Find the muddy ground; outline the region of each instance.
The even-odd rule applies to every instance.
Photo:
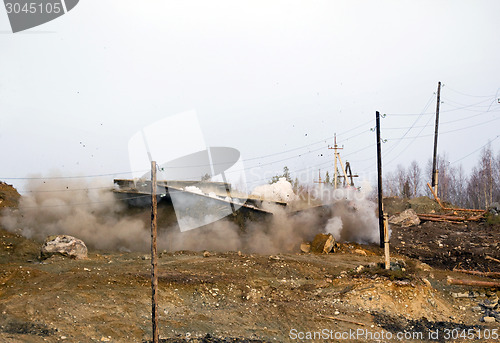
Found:
[[[275,342],[306,341],[379,342],[392,335],[392,341],[416,342],[423,341],[443,342],[452,340],[456,342],[494,342],[493,330],[500,329],[499,323],[484,323],[481,304],[500,295],[497,289],[449,285],[446,277],[494,281],[490,279],[453,272],[453,268],[500,272],[500,263],[485,259],[486,255],[499,259],[500,227],[477,223],[452,224],[448,223],[424,223],[417,227],[401,228],[393,225],[391,240],[393,271],[381,269],[382,251],[379,247],[344,243],[336,253],[325,255],[298,253],[271,255],[246,254],[235,252],[161,252],[159,260],[159,332],[164,342]],[[56,256],[42,262],[38,258],[41,244],[0,229],[0,342],[145,342],[151,339],[151,296],[149,255],[142,253],[89,250],[88,259],[78,261]],[[299,340],[300,334],[319,332],[326,336],[308,340]]]

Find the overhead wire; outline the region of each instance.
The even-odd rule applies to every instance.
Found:
[[[94,178],[110,176],[122,175],[140,173],[146,173],[150,170],[140,170],[138,171],[132,171],[112,173],[102,174],[95,174],[75,176],[52,176],[44,177],[0,177],[0,180],[46,180],[69,179],[73,179]],[[270,157],[284,154],[306,148],[315,145],[326,142],[326,141],[334,138],[334,136],[330,136],[321,140],[311,143],[295,148],[284,151],[279,152],[246,159],[242,160],[245,162],[260,159],[264,159]],[[359,125],[353,128],[347,130],[338,134],[340,136],[353,131],[362,127],[366,125],[372,121],[370,120]],[[207,166],[208,164],[204,165],[177,166],[171,168],[183,168],[196,167]],[[341,140],[344,141],[359,135],[354,135],[349,137]],[[309,152],[304,152],[304,154],[321,150],[317,149]],[[227,164],[227,162],[220,162],[213,164]],[[280,160],[276,162],[284,161]],[[300,156],[301,154],[297,155]]]
[[[413,129],[416,124],[422,117],[422,115],[421,115],[417,117],[417,118],[413,123],[407,130],[403,135],[402,137],[406,137],[407,134]],[[427,110],[435,96],[434,92],[429,99],[421,112],[423,114]],[[399,144],[400,143],[398,143],[389,148],[389,149],[384,155],[386,156],[392,152]]]
[[[426,135],[421,135],[424,128],[429,126],[430,118],[425,125],[416,125],[419,120],[425,115],[435,114],[426,112],[435,94],[433,94],[429,99],[423,110],[417,114],[406,113],[404,114],[387,114],[390,116],[408,116],[417,115],[417,117],[410,127],[392,128],[383,128],[389,130],[406,129],[406,132],[401,137],[395,138],[389,138],[388,141],[398,141],[386,153],[386,155],[395,150],[404,139],[413,139],[398,155],[388,162],[389,164],[403,153],[412,144],[415,139],[432,136],[432,134]],[[150,170],[144,170],[142,171],[132,171],[113,173],[85,175],[79,176],[25,177],[5,177],[0,179],[7,180],[46,180],[94,178],[123,175],[137,173],[146,173]],[[447,100],[460,106],[450,110],[445,110],[440,112],[448,112],[475,107],[485,107],[480,105],[487,101],[490,101],[489,109],[473,116],[443,122],[442,124],[449,124],[473,118],[488,113],[497,112],[495,111],[489,111],[495,99],[491,100],[492,96],[477,96],[469,95],[467,96],[482,98],[489,98],[469,105],[464,105],[449,99]],[[321,140],[298,147],[270,154],[249,158],[241,161],[245,162],[260,160],[289,153],[324,143],[335,136],[331,136]],[[233,172],[244,171],[254,168],[257,168],[290,160],[325,149],[327,147],[323,146],[318,148],[303,152],[299,154],[281,159],[259,164],[235,171]],[[29,190],[21,191],[25,193],[48,192],[77,191],[111,188],[109,187],[91,187],[93,188],[72,189],[31,191]],[[439,134],[445,134],[459,131],[493,122],[500,118],[496,118],[491,120],[474,125],[443,132]],[[355,127],[338,134],[339,137],[358,129],[372,122],[372,119]],[[368,131],[352,135],[347,138],[340,139],[340,142],[345,142],[352,138],[357,137],[368,132]],[[411,130],[418,128],[422,128],[416,136],[407,136]],[[372,144],[354,152],[344,155],[347,156],[369,148]],[[455,91],[457,93],[467,95],[467,94]],[[498,89],[495,95],[495,98],[498,94]],[[194,166],[182,166],[185,168]],[[371,156],[369,159],[375,158]],[[452,89],[447,86],[447,89]],[[322,163],[316,166],[323,165]]]
[[[466,155],[450,163],[451,164],[453,164],[462,160],[468,157],[485,147],[490,144],[497,139],[500,138],[500,135],[497,135],[494,139],[490,140],[488,140],[488,142],[477,149]]]
[[[464,130],[475,127],[484,125],[495,121],[500,120],[500,117],[498,117],[478,124],[456,129],[450,130],[443,132],[438,133],[441,134],[439,135],[451,133]],[[417,138],[422,138],[432,136],[435,134],[425,134],[427,135],[413,136],[407,137],[393,138],[389,138],[387,139],[388,141],[393,140],[391,141],[398,140],[410,139]]]
[[[444,125],[451,124],[461,121],[468,120],[486,114],[500,112],[500,110],[497,110],[493,111],[481,111],[481,113],[475,114],[474,115],[463,118],[455,119],[441,122],[440,125]],[[432,127],[433,125],[429,123],[432,118],[433,120],[432,116],[425,125],[418,125],[413,127],[415,128],[419,128]],[[384,126],[384,130],[401,130],[409,128],[407,127],[391,127],[385,128]]]
[[[446,84],[446,89],[452,90],[451,91],[464,96],[479,98],[490,98],[496,95],[472,95],[455,90],[447,85]]]

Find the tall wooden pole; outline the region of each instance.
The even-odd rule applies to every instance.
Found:
[[[337,161],[340,161],[341,166],[344,172],[344,176],[346,175],[345,172],[345,171],[342,166],[342,162],[340,160],[340,156],[338,152],[338,150],[342,150],[344,148],[338,148],[338,146],[336,140],[336,134],[334,134],[334,147],[330,147],[327,149],[334,149],[334,179],[333,184],[334,182],[334,189],[337,189],[338,187],[338,178],[339,178],[337,165]]]
[[[380,245],[381,248],[384,248],[384,226],[383,207],[383,203],[382,180],[382,165],[381,148],[380,125],[380,115],[378,111],[376,111],[376,128],[377,150],[377,161],[378,183],[378,201],[379,223]]]
[[[440,96],[441,82],[438,82],[437,99],[436,109],[435,128],[434,144],[433,159],[432,180],[432,185],[437,195],[437,150],[438,134],[439,118],[440,100]]]
[[[156,170],[156,162],[152,160],[151,165],[151,235],[151,261],[152,269],[151,273],[152,281],[152,327],[153,343],[159,343],[158,313],[158,285],[157,250],[157,200],[156,193],[157,189]]]
[[[334,167],[334,189],[337,189],[338,183],[338,178],[337,161],[337,147],[336,138],[336,134],[334,134],[334,160],[335,158]]]

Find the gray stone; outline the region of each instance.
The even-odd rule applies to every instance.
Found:
[[[59,255],[76,259],[83,259],[87,258],[87,248],[84,242],[81,240],[72,236],[66,235],[59,235],[55,236],[48,236],[41,248],[41,259],[46,259],[50,257],[55,255]]]
[[[412,209],[407,209],[398,215],[394,215],[389,218],[389,223],[399,225],[403,227],[407,227],[419,225],[420,224],[420,220],[417,215],[415,211]]]
[[[453,298],[469,298],[470,296],[470,294],[468,293],[459,293],[461,292],[456,293],[452,292],[451,294]]]
[[[486,323],[492,323],[496,322],[496,319],[493,317],[483,317],[483,321]]]
[[[500,204],[498,202],[494,202],[489,206],[488,210],[491,214],[496,215],[498,215],[500,212]]]
[[[498,298],[497,301],[490,301],[490,299],[487,299],[481,304],[480,305],[488,309],[492,309],[492,310],[496,308],[498,304]]]

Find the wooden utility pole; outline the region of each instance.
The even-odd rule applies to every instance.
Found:
[[[347,172],[349,173],[348,177],[350,178],[350,186],[354,187],[354,183],[353,178],[355,177],[359,177],[359,175],[355,174],[355,175],[353,174],[350,165],[350,163],[346,161],[345,168],[347,174]]]
[[[433,158],[432,181],[432,187],[433,187],[436,194],[439,192],[437,190],[438,186],[438,178],[437,173],[438,175],[437,164],[437,150],[438,134],[439,118],[440,100],[440,96],[441,82],[438,82],[437,99],[436,109],[435,128],[434,145]]]
[[[336,134],[334,134],[334,153],[335,157],[334,168],[334,189],[337,189],[338,185],[338,179],[337,160],[337,151],[338,149],[336,141]],[[331,147],[328,148],[331,149]]]
[[[156,170],[156,162],[152,160],[151,165],[151,262],[152,268],[151,272],[152,284],[152,327],[153,343],[159,343],[158,313],[158,278],[157,255],[157,200],[156,193],[157,189]]]
[[[322,193],[323,187],[323,183],[324,185],[325,181],[322,181],[321,174],[321,169],[319,169],[318,176],[318,181],[313,181],[314,183],[318,183],[319,185],[319,191]],[[324,198],[323,197],[323,194],[321,194],[320,195],[320,199]]]
[[[342,150],[344,148],[339,148],[336,141],[336,134],[334,134],[334,147],[329,147],[329,149],[334,149],[334,159],[335,157],[334,164],[334,188],[337,189],[338,185],[338,178],[343,176],[339,176],[337,165],[337,161],[338,161],[342,170],[343,175],[344,179],[344,186],[347,179],[347,175],[342,163],[338,150]]]
[[[383,203],[382,180],[382,165],[381,148],[380,125],[380,115],[378,111],[376,111],[376,128],[377,150],[377,161],[378,183],[378,201],[379,223],[380,245],[381,248],[384,248],[384,226],[383,207]]]
[[[388,214],[384,213],[384,247],[385,265],[385,269],[388,270],[390,269],[390,260],[389,241],[389,235],[388,218]]]
[[[321,178],[321,169],[319,169],[318,174],[318,181],[312,181],[315,183],[322,184],[324,183]]]

